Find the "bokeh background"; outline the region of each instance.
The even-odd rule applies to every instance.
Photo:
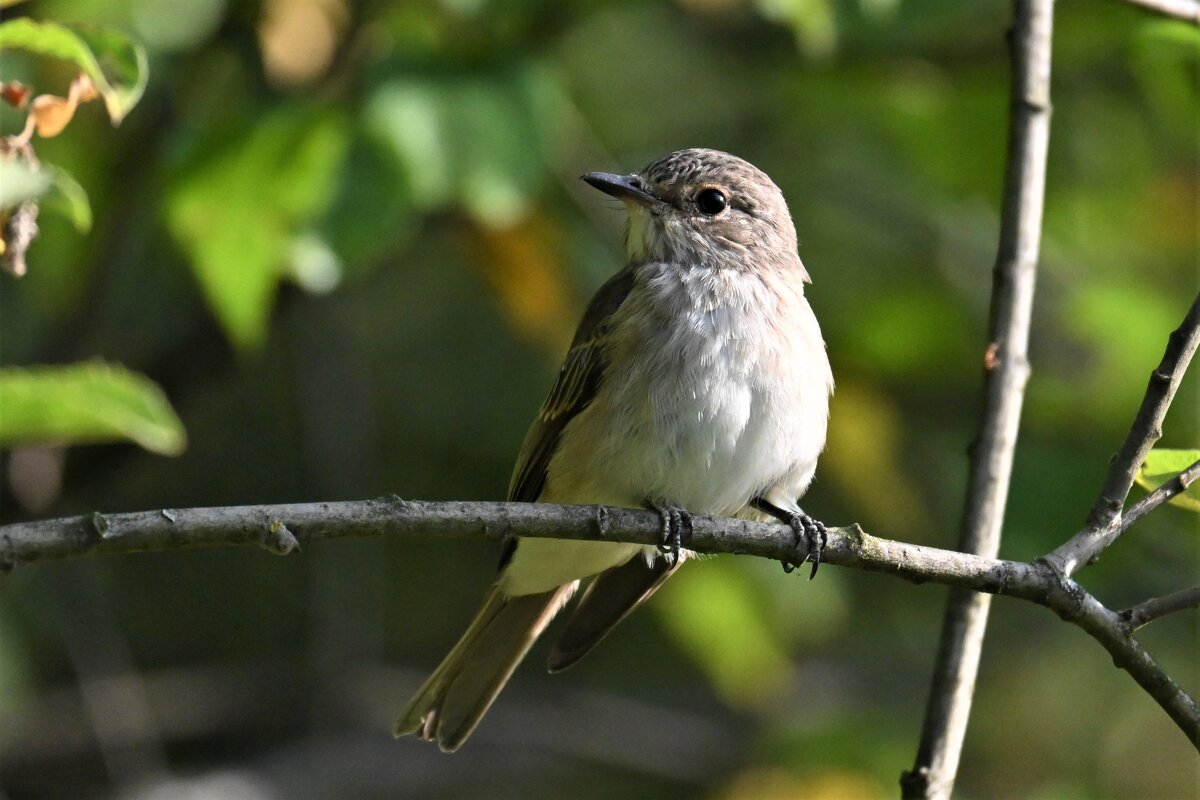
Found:
[[[741,154],[773,176],[790,201],[838,384],[828,445],[805,508],[824,520],[933,546],[953,546],[977,411],[1006,137],[1008,3],[941,0],[680,0],[668,3],[451,0],[42,0],[6,13],[120,26],[150,50],[150,82],[144,101],[114,130],[94,103],[37,153],[73,173],[91,196],[97,224],[88,236],[47,212],[24,279],[0,276],[0,359],[8,366],[104,359],[146,374],[160,384],[187,428],[188,450],[173,460],[119,444],[5,454],[1,520],[151,508],[369,498],[502,499],[514,455],[590,293],[622,263],[620,210],[576,180],[586,170],[632,171],[674,148],[707,145]],[[453,757],[389,734],[393,715],[464,629],[494,571],[498,548],[484,543],[368,540],[313,543],[286,559],[247,549],[99,558],[22,568],[0,580],[0,794],[7,797],[239,798],[528,797],[846,798],[896,795],[898,774],[913,762],[945,590],[827,566],[812,583],[759,559],[723,557],[692,564],[573,671],[548,677],[538,647],[465,749]],[[1057,4],[1049,181],[1029,384],[1002,555],[1029,560],[1079,528],[1167,340],[1197,292],[1198,31],[1106,0],[1063,0]],[[996,601],[957,791],[963,797],[1194,797],[1200,789],[1195,751],[1155,704],[1087,637],[1038,607]],[[1195,516],[1170,507],[1153,514],[1081,579],[1116,608],[1194,583],[1200,562]],[[1172,616],[1145,629],[1144,641],[1186,688],[1200,689],[1196,615]],[[66,66],[14,51],[0,54],[0,76],[61,93],[73,74]],[[1164,445],[1197,446],[1197,379],[1189,375],[1167,422]]]

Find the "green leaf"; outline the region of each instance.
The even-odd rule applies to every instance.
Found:
[[[147,378],[122,367],[101,362],[88,362],[74,365],[0,369],[0,447],[30,444],[55,443],[75,444],[120,441],[131,441],[152,452],[164,455],[179,455],[186,447],[186,432],[161,389]]]
[[[43,206],[63,214],[82,232],[88,231],[92,223],[92,215],[86,191],[68,172],[43,162],[38,170],[32,170],[24,161],[0,160],[0,211],[14,208],[30,200],[45,197]]]
[[[0,24],[0,49],[15,48],[71,62],[88,75],[102,97],[113,125],[118,124],[140,100],[148,79],[148,63],[144,48],[118,31],[109,28],[89,27],[69,28],[60,24],[20,18]]]
[[[291,274],[294,238],[326,208],[332,195],[346,148],[346,129],[342,116],[310,109],[286,108],[256,122],[252,130],[202,157],[176,185],[167,202],[167,225],[191,256],[193,267],[207,300],[231,341],[242,350],[261,344],[279,281]]]
[[[88,232],[92,224],[92,215],[88,197],[85,190],[68,172],[52,165],[42,162],[41,171],[49,175],[53,191],[47,195],[43,203],[43,208],[57,211],[67,217],[79,232]]]
[[[502,70],[446,76],[401,78],[384,83],[369,99],[365,112],[365,129],[391,153],[404,175],[415,206],[429,212],[456,203],[484,226],[507,229],[526,215],[532,198],[554,159],[561,134],[557,124],[564,114],[565,94],[554,75],[531,61]]]
[[[1168,449],[1164,448],[1151,450],[1136,477],[1137,483],[1148,491],[1153,491],[1167,482],[1196,462],[1200,460],[1200,450],[1192,449]],[[1200,512],[1200,481],[1188,487],[1184,492],[1170,499],[1169,503],[1196,512]]]
[[[0,211],[14,208],[28,201],[43,196],[51,188],[51,177],[44,172],[31,170],[25,162],[12,160],[0,160]]]

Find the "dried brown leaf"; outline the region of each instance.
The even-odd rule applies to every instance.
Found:
[[[40,95],[33,100],[30,113],[35,122],[36,130],[39,136],[46,138],[57,136],[73,118],[77,103],[69,98],[64,98],[52,95]]]

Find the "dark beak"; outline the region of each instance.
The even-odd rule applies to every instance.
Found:
[[[647,207],[658,203],[659,199],[643,187],[641,179],[635,175],[625,176],[600,172],[590,172],[582,176],[582,180],[597,189],[609,195],[620,199],[634,202]]]

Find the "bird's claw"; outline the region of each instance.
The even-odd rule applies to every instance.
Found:
[[[792,528],[794,536],[793,546],[799,548],[803,541],[806,555],[797,563],[783,561],[783,568],[786,573],[791,573],[797,567],[802,565],[806,562],[811,562],[810,580],[815,577],[821,560],[821,555],[828,539],[827,530],[823,523],[802,512],[793,512],[788,515],[787,524]]]
[[[672,567],[679,562],[682,542],[684,536],[690,537],[692,530],[692,522],[690,514],[684,509],[676,506],[664,506],[648,500],[646,506],[660,514],[663,520],[662,537],[661,542],[658,546],[658,550]]]

